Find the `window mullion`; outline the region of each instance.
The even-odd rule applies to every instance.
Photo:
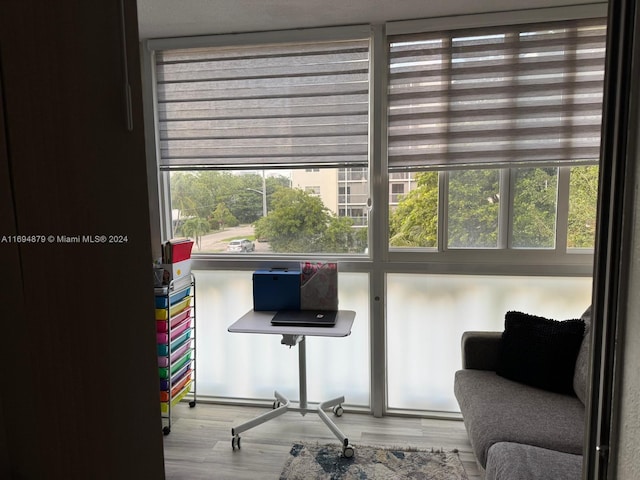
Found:
[[[504,249],[511,248],[512,244],[513,230],[513,214],[514,210],[513,205],[514,198],[512,193],[514,190],[512,180],[511,169],[501,169],[499,181],[500,197],[498,223],[498,249]]]
[[[515,209],[514,205],[515,199],[515,187],[516,177],[514,169],[501,169],[501,190],[504,186],[504,197],[506,201],[500,203],[500,229],[506,231],[506,244],[504,248],[513,249],[513,241],[514,231],[513,233]]]
[[[449,184],[449,172],[445,171],[443,172],[439,172],[438,181],[438,208],[437,212],[438,218],[437,245],[439,251],[443,252],[448,250],[448,208],[449,204],[448,200]]]
[[[372,267],[369,279],[370,343],[370,403],[371,413],[376,417],[380,417],[386,412],[386,381],[387,377],[386,362],[386,273],[383,265],[388,258],[389,218],[389,204],[388,199],[389,179],[387,165],[387,77],[388,60],[386,39],[383,26],[372,26],[370,48],[369,133],[370,151],[369,166],[369,191],[373,199],[369,204],[369,244],[371,248]]]
[[[170,172],[160,172],[159,177],[159,191],[161,210],[160,208],[162,238],[165,240],[170,239],[174,237],[173,215],[172,214],[173,208],[171,200],[170,177]]]
[[[560,167],[558,173],[557,205],[556,224],[556,252],[565,253],[568,247],[568,227],[569,207],[570,181],[571,167]]]
[[[438,216],[437,247],[439,251],[447,251],[449,246],[448,222],[449,190],[449,176],[448,172],[440,172],[438,178]],[[453,42],[451,34],[442,38],[443,46],[443,54],[447,57],[441,59],[442,64],[447,64],[448,68],[442,70],[445,72],[452,72],[452,44]],[[444,115],[445,131],[443,136],[446,140],[445,145],[446,150],[444,156],[448,155],[450,126],[453,121],[451,117],[451,107],[450,102],[446,102],[446,115]],[[452,74],[448,73],[442,80],[448,92],[451,90]]]
[[[515,196],[515,183],[516,175],[512,168],[504,168],[500,170],[500,190],[504,190],[502,197],[506,200],[500,202],[498,236],[498,249],[509,249],[513,248],[515,206],[514,208]],[[510,53],[506,45],[510,45],[511,53],[509,57],[509,67],[511,75],[511,88],[518,88],[519,68],[518,62],[520,49],[519,36],[518,32],[511,31],[505,34],[505,53]],[[512,94],[508,99],[512,109],[517,112],[518,104],[518,94]],[[509,119],[512,131],[517,132],[517,123],[519,119],[517,114],[512,114]],[[511,143],[517,148],[518,140],[517,134],[510,137]]]

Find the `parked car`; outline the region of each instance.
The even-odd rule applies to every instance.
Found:
[[[255,244],[247,239],[236,239],[238,240],[233,240],[229,243],[227,247],[227,251],[234,252],[250,252],[255,250]]]

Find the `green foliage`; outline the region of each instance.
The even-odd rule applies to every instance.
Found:
[[[256,238],[269,240],[272,251],[280,253],[302,253],[347,252],[357,244],[352,227],[352,219],[345,217],[336,217],[325,207],[320,198],[312,196],[300,189],[282,189],[276,191],[273,195],[272,209],[267,216],[257,221],[255,225]]]
[[[172,173],[171,183],[172,208],[179,210],[181,218],[187,219],[193,217],[207,218],[210,214],[215,205],[214,192],[206,187],[202,174],[198,173],[182,172]]]
[[[568,248],[594,248],[597,213],[597,202],[599,174],[599,170],[597,165],[593,166],[581,167],[575,167],[571,169],[569,214],[568,223]]]
[[[360,253],[364,253],[368,248],[368,227],[362,227],[358,228],[355,228],[353,232],[354,243],[353,248],[353,252]]]
[[[498,223],[500,211],[500,170],[455,170],[449,173],[447,214],[449,248],[496,248],[498,244]],[[511,170],[514,176],[512,242],[514,248],[554,248],[555,240],[558,181],[558,169],[553,168],[523,168]],[[435,247],[437,243],[437,203],[438,195],[437,172],[416,174],[417,187],[402,199],[390,217],[390,245],[400,247]],[[570,178],[570,198],[568,228],[568,248],[593,248],[594,244],[598,181],[598,166],[572,168]]]
[[[282,253],[363,252],[367,245],[367,228],[354,228],[351,218],[334,216],[323,204],[320,198],[289,188],[289,180],[284,177],[263,177],[259,174],[238,175],[228,172],[204,171],[173,173],[171,179],[172,208],[179,209],[182,225],[178,225],[178,233],[197,239],[211,229],[225,228],[254,222],[256,237],[270,242],[272,251]],[[448,246],[455,248],[497,248],[501,173],[498,169],[452,171],[448,174],[447,223]],[[553,248],[555,240],[558,176],[556,168],[513,169],[512,244],[517,248]],[[390,245],[396,247],[437,248],[438,230],[438,172],[416,173],[416,187],[403,197],[390,215]],[[568,248],[594,248],[598,179],[598,166],[571,168],[568,238]],[[263,180],[266,190],[268,216],[263,219]]]
[[[211,216],[212,221],[222,230],[226,227],[233,227],[239,225],[238,221],[224,203],[219,203],[214,211]]]
[[[181,228],[182,234],[184,236],[194,239],[195,242],[198,248],[200,248],[200,244],[201,236],[208,233],[210,229],[208,221],[202,218],[197,217],[193,217],[185,221]]]
[[[358,249],[358,242],[353,227],[353,220],[348,217],[339,217],[331,214],[326,229],[323,233],[323,252],[346,253]]]
[[[207,171],[197,172],[176,172],[171,175],[171,194],[172,208],[180,211],[181,218],[199,217],[213,220],[213,215],[218,205],[224,204],[235,220],[230,223],[225,219],[225,225],[230,226],[241,223],[246,224],[253,223],[263,215],[263,199],[261,194],[263,187],[263,180],[262,175],[253,173],[239,175],[229,172]],[[265,178],[267,201],[268,209],[271,202],[271,197],[275,191],[289,185],[288,178],[280,176]],[[212,228],[218,228],[214,221]]]
[[[499,170],[492,170],[465,170],[450,172],[449,177],[448,228],[448,242],[450,247],[459,248],[496,248],[498,239],[499,191]]]
[[[554,248],[555,244],[557,189],[557,168],[531,168],[516,170],[513,229],[513,246],[517,248]]]
[[[437,247],[437,231],[438,181],[438,172],[428,172],[416,174],[417,187],[404,196],[390,216],[390,245],[398,247]]]

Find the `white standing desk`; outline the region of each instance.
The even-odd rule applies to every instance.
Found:
[[[303,415],[309,412],[316,412],[327,426],[341,442],[344,456],[350,457],[354,455],[354,448],[349,443],[348,439],[327,415],[324,410],[332,407],[334,415],[341,416],[343,412],[341,404],[345,401],[343,396],[320,403],[315,409],[310,409],[307,404],[306,351],[305,337],[310,336],[335,337],[345,337],[350,335],[356,312],[348,310],[338,310],[335,327],[279,326],[275,326],[270,323],[276,311],[255,311],[251,310],[230,326],[227,331],[234,333],[249,333],[282,335],[281,344],[292,347],[298,344],[299,358],[299,388],[300,398],[298,410]],[[274,391],[275,399],[273,406],[273,410],[265,413],[232,429],[232,449],[240,448],[240,433],[281,415],[293,408],[290,401],[277,391]]]

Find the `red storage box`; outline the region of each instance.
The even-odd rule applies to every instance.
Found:
[[[188,239],[172,239],[163,244],[163,263],[177,263],[188,259],[191,257],[191,253],[194,242]]]

